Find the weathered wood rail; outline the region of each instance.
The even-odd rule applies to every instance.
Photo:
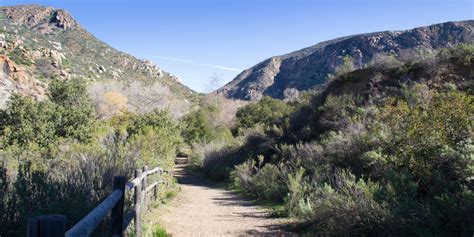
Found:
[[[156,201],[160,184],[164,184],[168,186],[169,182],[163,179],[165,172],[172,177],[172,172],[159,167],[149,170],[147,166],[142,169],[135,170],[135,175],[133,180],[127,181],[126,176],[115,176],[113,182],[113,191],[98,205],[94,209],[68,230],[66,230],[66,217],[62,215],[50,215],[33,217],[28,220],[27,237],[77,237],[90,236],[96,228],[108,215],[111,211],[110,230],[111,236],[117,236],[122,237],[132,221],[134,221],[135,236],[139,237],[142,236],[141,219],[142,214],[147,211],[147,205],[149,197]],[[134,200],[133,205],[128,213],[124,213],[125,203],[125,194],[132,190],[134,191]],[[156,181],[148,186],[148,176],[153,175],[154,173],[157,177]]]

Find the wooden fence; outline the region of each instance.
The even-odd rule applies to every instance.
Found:
[[[66,231],[66,217],[62,215],[50,215],[33,217],[28,219],[27,237],[75,237],[90,236],[103,219],[111,212],[111,217],[110,228],[112,236],[122,236],[134,219],[135,236],[139,237],[142,236],[141,219],[141,214],[147,210],[147,198],[152,196],[155,201],[158,196],[158,189],[160,184],[164,184],[169,185],[169,182],[163,180],[164,173],[168,173],[172,177],[171,171],[164,170],[159,167],[149,170],[146,166],[141,169],[137,169],[133,180],[127,181],[125,176],[115,176],[113,182],[113,190],[111,194],[82,219],[71,228]],[[132,208],[128,213],[124,213],[125,198],[125,194],[134,189],[134,202]],[[147,177],[154,174],[157,176],[157,181],[149,185]]]

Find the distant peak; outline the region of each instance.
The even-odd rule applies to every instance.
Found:
[[[78,25],[74,18],[66,10],[60,9],[56,9],[51,7],[47,7],[38,5],[20,5],[16,6],[0,7],[0,11],[1,11],[5,14],[6,18],[15,23],[20,24],[29,28],[37,29],[46,33],[51,31],[55,27],[64,30],[68,29],[73,28]]]

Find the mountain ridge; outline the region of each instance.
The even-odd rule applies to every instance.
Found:
[[[321,42],[311,46],[282,55],[271,57],[242,72],[226,85],[218,89],[215,93],[231,98],[247,100],[258,100],[264,96],[269,96],[277,98],[284,98],[284,89],[306,90],[324,83],[330,74],[335,74],[338,67],[344,63],[344,57],[349,56],[354,69],[359,69],[364,67],[377,57],[383,56],[393,56],[397,59],[403,61],[404,54],[411,54],[418,57],[422,54],[429,53],[441,48],[454,46],[460,43],[470,42],[474,41],[474,20],[448,22],[414,28],[409,30],[383,31],[345,36]]]

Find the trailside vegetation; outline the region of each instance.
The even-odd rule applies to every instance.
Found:
[[[211,178],[228,181],[232,187],[251,197],[283,204],[288,215],[300,220],[304,231],[313,235],[346,236],[468,236],[474,235],[474,154],[473,133],[474,103],[472,69],[474,65],[474,45],[465,44],[454,48],[441,50],[436,56],[421,60],[401,63],[387,67],[375,62],[375,66],[349,72],[344,68],[322,88],[304,94],[296,101],[286,102],[265,98],[258,102],[252,102],[237,111],[235,121],[231,127],[234,137],[227,142],[206,148],[204,160],[200,164],[203,171]]]
[[[11,97],[6,109],[0,111],[0,221],[0,236],[20,236],[25,234],[27,218],[31,216],[60,213],[67,216],[69,228],[90,211],[111,191],[113,175],[124,175],[131,178],[135,169],[147,165],[151,167],[161,166],[166,169],[172,168],[177,148],[181,143],[181,125],[173,119],[167,111],[156,111],[141,115],[124,112],[108,120],[98,120],[96,110],[86,90],[86,82],[81,79],[60,80],[55,78],[49,85],[49,99],[41,101],[35,101],[29,97],[16,94]]]

